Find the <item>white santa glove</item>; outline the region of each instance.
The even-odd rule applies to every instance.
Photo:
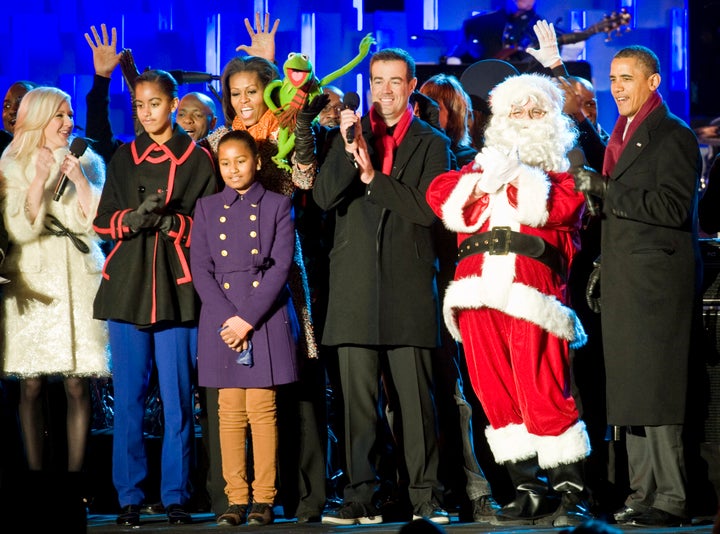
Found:
[[[550,68],[556,63],[561,61],[556,33],[553,24],[549,23],[545,20],[540,20],[535,24],[533,28],[538,39],[539,45],[539,49],[527,48],[526,52],[532,56],[546,68]]]
[[[475,157],[475,167],[479,166],[482,172],[482,175],[476,186],[476,193],[478,189],[485,193],[493,193],[497,191],[504,185],[508,183],[517,177],[520,164],[517,159],[508,156],[499,150],[493,147],[484,147]]]

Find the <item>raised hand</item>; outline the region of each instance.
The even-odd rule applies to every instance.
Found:
[[[113,70],[119,65],[121,54],[116,51],[117,37],[116,27],[111,29],[111,38],[108,34],[106,24],[101,24],[102,40],[98,33],[95,26],[91,26],[92,37],[87,33],[84,34],[85,38],[92,50],[94,70],[97,75],[110,78]]]
[[[531,48],[527,48],[526,52],[532,56],[546,68],[551,68],[558,65],[562,62],[559,51],[556,34],[553,23],[549,23],[545,20],[540,20],[535,24],[533,28],[538,39],[539,45],[539,49]]]
[[[560,87],[565,93],[563,112],[567,115],[575,119],[578,123],[583,121],[586,117],[584,113],[582,96],[576,91],[571,82],[561,75],[555,78],[560,86]]]
[[[273,24],[272,29],[270,29],[270,16],[268,12],[265,15],[264,25],[261,25],[261,17],[259,12],[255,13],[255,22],[256,30],[254,30],[248,19],[244,19],[245,26],[251,39],[251,45],[240,45],[236,47],[236,51],[243,51],[250,55],[264,58],[272,62],[275,62],[275,35],[281,19],[276,19]]]
[[[294,146],[297,162],[304,165],[308,165],[313,162],[315,155],[315,137],[312,123],[317,116],[327,104],[329,100],[329,95],[325,94],[319,94],[311,101],[306,103],[298,114],[294,131],[295,137],[295,146]]]

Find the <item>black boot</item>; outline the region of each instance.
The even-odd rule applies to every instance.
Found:
[[[505,464],[511,479],[515,487],[516,495],[515,499],[501,508],[496,514],[497,523],[504,525],[527,525],[532,524],[538,519],[552,514],[556,504],[548,495],[548,486],[545,480],[538,473],[539,469],[536,456],[532,458],[516,462],[509,462]]]
[[[561,497],[560,505],[552,515],[540,523],[555,527],[573,527],[593,518],[590,512],[589,493],[584,482],[583,460],[569,464],[564,464],[547,470],[550,485]]]

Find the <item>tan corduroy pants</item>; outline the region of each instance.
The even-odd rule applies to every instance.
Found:
[[[247,471],[247,434],[250,427],[252,441],[254,478],[252,484],[252,502],[273,504],[277,492],[276,483],[278,436],[277,425],[276,392],[274,388],[221,388],[218,395],[219,411],[219,425],[222,471],[226,483],[225,492],[230,504],[246,504],[250,502],[250,487]]]

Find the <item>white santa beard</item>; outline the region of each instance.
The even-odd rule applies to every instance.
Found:
[[[528,165],[554,171],[566,170],[568,166],[565,157],[574,139],[574,135],[568,131],[565,124],[558,120],[550,120],[549,116],[541,120],[517,119],[511,119],[507,117],[493,117],[485,133],[485,145],[496,147],[508,154],[516,154],[520,161]]]

